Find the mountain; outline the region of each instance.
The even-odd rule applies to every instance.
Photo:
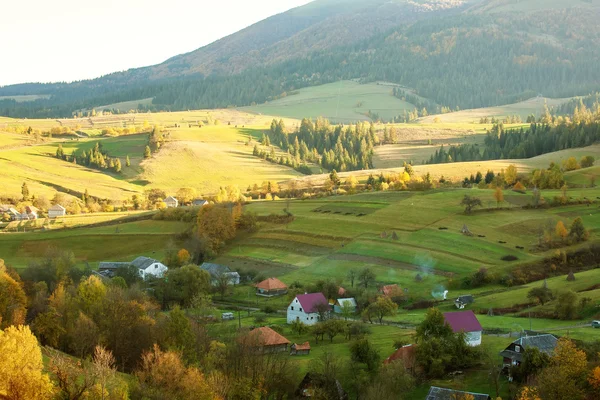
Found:
[[[586,94],[600,88],[600,76],[597,71],[600,60],[600,0],[317,0],[312,3],[269,18],[193,52],[174,57],[158,65],[112,74],[98,79],[67,84],[36,84],[16,85],[0,88],[0,96],[31,95],[51,95],[31,102],[0,101],[0,114],[12,116],[67,116],[77,109],[153,97],[153,104],[147,108],[168,110],[238,106],[260,103],[293,93],[299,88],[348,79],[389,81],[411,88],[418,94],[441,106],[471,108],[516,102],[539,94],[549,97],[567,97]]]

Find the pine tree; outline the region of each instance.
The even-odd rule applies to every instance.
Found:
[[[23,182],[22,187],[22,199],[25,201],[29,200],[30,196],[30,192],[29,190],[26,182]]]
[[[147,145],[145,148],[144,154],[144,158],[146,158],[146,159],[151,157],[151,151],[149,146]]]
[[[131,166],[131,163],[128,154],[126,157],[126,166],[129,167]]]

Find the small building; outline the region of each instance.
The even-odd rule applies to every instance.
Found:
[[[491,400],[491,397],[487,394],[478,393],[462,391],[439,387],[431,386],[425,400],[453,400],[466,398],[474,400]]]
[[[11,205],[0,205],[0,221],[5,213],[9,217],[11,221],[17,220],[21,213],[20,213]]]
[[[171,196],[168,196],[168,197],[164,199],[164,203],[166,204],[167,208],[177,208],[178,206],[178,201],[175,197]]]
[[[48,209],[48,217],[50,218],[54,218],[61,217],[66,215],[66,208],[58,204],[54,205]]]
[[[348,394],[347,394],[338,380],[330,381],[322,374],[312,373],[308,372],[301,382],[295,394],[299,398],[307,398],[314,397],[315,391],[319,390],[326,393],[328,399],[343,400],[349,400]]]
[[[396,284],[392,284],[388,285],[385,285],[381,287],[380,291],[384,296],[389,297],[394,296],[401,292],[401,288]]]
[[[503,360],[503,366],[509,368],[513,366],[518,366],[523,360],[523,356],[526,349],[531,348],[536,348],[541,352],[551,355],[556,347],[559,340],[554,335],[548,334],[541,334],[543,335],[528,336],[522,337],[512,342],[506,349],[499,353]]]
[[[255,285],[256,289],[256,295],[266,297],[270,297],[282,295],[287,293],[288,289],[287,285],[286,285],[278,279],[273,277],[265,280]]]
[[[117,269],[133,266],[137,268],[141,278],[146,279],[152,276],[159,278],[163,277],[168,270],[168,267],[156,260],[148,257],[138,257],[131,262],[99,262],[99,274],[105,277],[110,278],[115,277]]]
[[[322,293],[313,293],[309,294],[297,295],[287,308],[287,323],[289,324],[295,321],[300,321],[307,325],[315,325],[319,320],[320,312],[329,312],[330,308],[328,301]]]
[[[203,207],[209,204],[207,200],[201,199],[196,199],[192,201],[192,206],[199,207]]]
[[[204,262],[200,267],[202,269],[208,272],[211,276],[211,286],[217,286],[222,278],[228,278],[228,285],[240,285],[240,276],[238,272],[232,270],[227,266],[212,263],[208,263]]]
[[[163,276],[168,270],[168,267],[161,263],[160,261],[147,257],[139,256],[130,263],[140,270],[140,275],[144,280],[146,277],[153,276],[159,278]]]
[[[287,352],[287,347],[290,343],[289,340],[272,329],[268,327],[262,327],[260,328],[255,328],[249,332],[246,338],[246,343],[253,348],[263,353]]]
[[[32,206],[26,206],[25,208],[25,212],[23,213],[18,213],[15,215],[15,219],[18,220],[35,220],[38,218],[38,214],[39,210],[36,207]]]
[[[335,302],[334,307],[334,312],[339,314],[342,313],[343,308],[344,304],[348,304],[347,307],[349,307],[353,313],[355,312],[357,307],[357,303],[355,299],[353,298],[340,298]]]
[[[474,298],[473,296],[469,294],[470,295],[463,295],[458,297],[454,302],[457,309],[463,309],[468,305],[473,303],[474,302]]]
[[[385,360],[384,359],[384,364],[388,364],[396,361],[401,360],[405,368],[409,373],[414,374],[416,366],[416,345],[411,344],[400,347]]]
[[[470,346],[477,346],[481,345],[483,329],[472,310],[466,311],[448,312],[443,314],[446,322],[452,329],[454,333],[458,333],[463,332],[465,335],[465,342]]]
[[[233,320],[235,318],[233,312],[223,312],[221,316],[222,320]]]
[[[295,344],[297,343],[292,344],[291,348],[290,355],[309,355],[310,353],[311,348],[309,342],[305,342],[301,344]]]

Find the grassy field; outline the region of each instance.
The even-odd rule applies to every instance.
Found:
[[[444,123],[465,123],[478,124],[481,118],[485,117],[506,118],[504,117],[519,115],[524,122],[529,115],[534,114],[538,118],[543,111],[545,102],[549,108],[563,104],[571,98],[559,99],[553,99],[541,97],[536,97],[522,102],[501,106],[473,109],[459,111],[445,114],[431,115],[420,119],[418,122],[431,123],[435,120]]]
[[[44,232],[22,233],[0,233],[0,257],[15,268],[24,268],[31,262],[44,257],[49,249],[54,248],[73,251],[78,262],[83,263],[88,262],[93,267],[100,261],[129,261],[141,255],[152,257],[160,260],[170,242],[175,241],[175,235],[185,230],[185,224],[179,222],[146,220],[142,221],[100,227],[53,230]]]
[[[385,120],[390,120],[394,117],[402,114],[404,110],[410,111],[414,109],[414,105],[392,96],[392,87],[374,83],[362,84],[352,81],[341,81],[334,83],[301,89],[294,94],[260,105],[242,108],[241,110],[260,114],[277,115],[298,119],[324,117],[334,122],[347,123],[370,120],[366,114],[370,111],[378,115]]]

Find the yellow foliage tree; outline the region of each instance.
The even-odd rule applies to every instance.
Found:
[[[592,371],[588,379],[589,384],[596,390],[600,390],[600,367],[595,367]]]
[[[567,237],[568,233],[568,232],[563,222],[561,221],[560,221],[556,224],[555,231],[556,235],[562,239],[564,240]]]
[[[517,400],[541,400],[541,398],[539,397],[537,389],[533,387],[532,387],[527,386],[523,387],[519,394],[517,398]]]
[[[504,197],[502,189],[499,187],[497,187],[494,193],[494,198],[495,198],[497,203],[497,207],[499,207],[500,203],[501,203],[504,201]]]
[[[21,283],[14,277],[9,274],[4,265],[4,261],[0,258],[0,328],[4,328],[11,325],[19,325],[24,323],[26,313],[27,299]]]
[[[358,182],[357,178],[352,175],[351,175],[345,180],[345,184],[348,189],[354,189],[357,187],[358,183]]]
[[[187,250],[182,248],[182,249],[179,250],[177,254],[177,258],[179,265],[186,265],[189,261],[191,257],[188,251]]]
[[[41,350],[35,337],[27,326],[12,326],[0,332],[0,398],[25,400],[34,399],[49,399],[53,397],[54,388],[48,376],[43,373],[43,364]]]
[[[518,173],[517,168],[514,164],[510,164],[512,165],[509,165],[504,173],[504,179],[507,185],[511,186],[516,183]]]

